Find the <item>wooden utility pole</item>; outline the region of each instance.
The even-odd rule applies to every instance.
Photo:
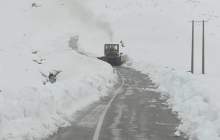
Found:
[[[202,48],[202,74],[205,74],[205,22],[203,19],[202,24],[203,22],[203,35]]]
[[[192,45],[191,48],[192,46],[191,55],[191,73],[194,73],[194,19],[192,22]]]

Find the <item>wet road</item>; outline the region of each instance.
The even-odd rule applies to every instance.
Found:
[[[121,78],[121,84],[114,88],[118,89],[116,95],[111,95],[107,97],[92,105],[86,109],[78,113],[76,120],[71,127],[62,129],[54,136],[48,140],[184,140],[184,137],[178,137],[174,136],[175,130],[179,123],[179,121],[176,116],[176,115],[171,112],[166,103],[166,99],[162,98],[156,87],[148,76],[134,70],[127,68],[119,67],[121,68],[116,68]],[[97,130],[97,123],[99,128],[101,130]],[[113,96],[115,100],[111,100]],[[95,132],[96,136],[94,137]]]

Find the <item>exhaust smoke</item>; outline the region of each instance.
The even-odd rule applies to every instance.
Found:
[[[88,4],[88,0],[64,0],[68,7],[69,7],[70,13],[70,14],[74,16],[74,18],[77,17],[83,24],[87,24],[90,27],[94,28],[103,32],[107,35],[110,41],[114,40],[113,39],[113,32],[111,28],[110,23],[107,23],[109,22],[102,20],[104,19],[97,18],[94,14],[90,9],[87,4]]]

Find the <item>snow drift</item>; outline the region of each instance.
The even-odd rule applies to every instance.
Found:
[[[220,89],[218,85],[219,79],[215,77],[209,76],[201,76],[197,75],[195,76],[190,73],[178,71],[165,67],[158,66],[152,65],[144,65],[138,62],[139,63],[133,63],[131,66],[142,72],[151,76],[152,80],[158,84],[160,90],[164,96],[168,97],[168,103],[173,111],[177,113],[181,121],[180,125],[177,129],[176,135],[179,136],[182,132],[191,140],[196,140],[194,139],[202,140],[206,140],[210,139],[215,140],[220,140],[220,132],[219,134],[220,126],[219,124],[220,120],[220,113],[219,115],[220,110],[219,99],[220,101],[219,91]]]
[[[59,127],[64,127],[70,125],[71,121],[73,121],[75,111],[79,110],[93,102],[98,100],[101,96],[106,96],[108,91],[114,83],[115,78],[116,78],[110,66],[93,58],[89,58],[79,54],[71,50],[58,53],[53,53],[53,55],[47,58],[45,63],[38,66],[40,64],[35,64],[31,61],[26,61],[20,56],[16,58],[14,55],[13,63],[7,63],[4,67],[5,70],[9,69],[11,71],[4,72],[5,81],[1,81],[0,108],[1,111],[0,116],[1,123],[0,128],[0,139],[16,139],[16,140],[45,138],[57,131]],[[57,76],[57,81],[54,85],[50,83],[42,84],[46,81],[45,77],[41,76],[41,72],[47,72],[48,68],[63,71]],[[13,71],[14,65],[13,65],[16,61],[18,63],[18,67]],[[9,74],[14,71],[15,74]],[[7,58],[5,55],[3,59]],[[19,63],[22,61],[23,65]]]

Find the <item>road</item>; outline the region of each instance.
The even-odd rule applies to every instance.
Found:
[[[47,140],[186,140],[182,137],[178,137],[174,135],[175,129],[180,123],[176,115],[172,113],[168,106],[166,102],[166,98],[162,98],[160,93],[155,85],[148,76],[129,68],[118,67],[116,68],[119,73],[121,81],[119,83],[115,88],[117,90],[115,94],[108,97],[104,98],[90,106],[84,110],[77,113],[76,121],[72,123],[71,127],[61,129],[57,134]]]

